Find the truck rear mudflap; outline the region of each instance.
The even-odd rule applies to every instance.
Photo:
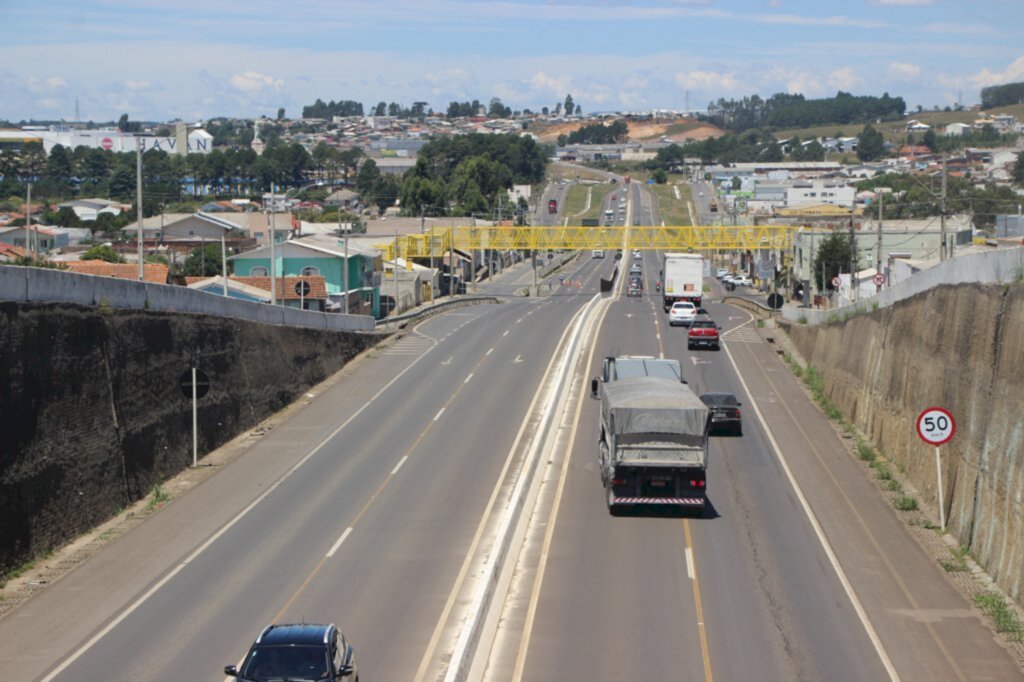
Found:
[[[680,498],[658,497],[632,497],[616,496],[613,492],[609,497],[609,505],[673,505],[700,508],[704,507],[706,503],[706,498],[702,495],[698,497],[684,497]]]

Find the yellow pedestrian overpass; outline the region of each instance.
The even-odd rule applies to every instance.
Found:
[[[442,257],[454,248],[463,251],[496,250],[572,250],[621,249],[699,252],[714,251],[742,251],[768,249],[785,250],[790,246],[792,232],[800,228],[790,225],[763,225],[757,226],[634,226],[583,227],[537,226],[436,227],[422,234],[400,235],[378,244],[386,260],[391,260],[396,256],[408,259]]]

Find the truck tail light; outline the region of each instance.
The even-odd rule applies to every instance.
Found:
[[[690,487],[698,488],[702,488],[706,486],[706,481],[702,479],[698,480],[690,480]]]
[[[612,484],[615,485],[624,485],[627,483],[627,479],[621,478],[613,478],[612,480]]]

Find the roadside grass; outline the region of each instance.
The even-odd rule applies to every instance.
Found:
[[[618,186],[608,183],[587,185],[574,185],[570,187],[566,197],[563,213],[568,220],[569,225],[581,225],[583,219],[590,218],[600,219],[603,199]],[[591,204],[589,209],[584,212],[588,190],[591,192]]]
[[[992,619],[997,631],[1004,634],[1012,641],[1019,642],[1024,638],[1024,624],[1016,614],[1007,604],[1003,596],[993,592],[986,592],[975,595],[974,600],[975,604]]]
[[[0,589],[6,586],[9,581],[15,579],[28,572],[34,569],[39,563],[48,559],[53,555],[53,551],[49,550],[32,559],[25,562],[15,567],[6,573],[0,576]]]
[[[755,326],[758,328],[764,328],[766,325],[764,320],[762,319],[758,319]]]
[[[670,184],[656,185],[649,186],[657,197],[659,213],[666,226],[688,226],[692,223],[687,203],[691,201],[690,187],[685,184],[674,185]],[[680,198],[676,199],[674,187],[678,187]]]
[[[918,504],[916,498],[906,495],[901,495],[895,502],[896,510],[908,512],[918,510]]]
[[[966,548],[961,547],[951,551],[951,558],[949,559],[940,561],[940,564],[946,572],[965,572],[969,569],[965,559],[968,553]]]
[[[146,509],[151,511],[159,507],[170,500],[170,496],[159,483],[153,487]]]

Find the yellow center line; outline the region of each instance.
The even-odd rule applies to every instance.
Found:
[[[692,542],[689,519],[684,519],[684,531],[687,547],[694,557],[693,564],[693,577],[692,581],[697,620],[706,682],[712,682],[713,678],[703,614],[696,558]]]

